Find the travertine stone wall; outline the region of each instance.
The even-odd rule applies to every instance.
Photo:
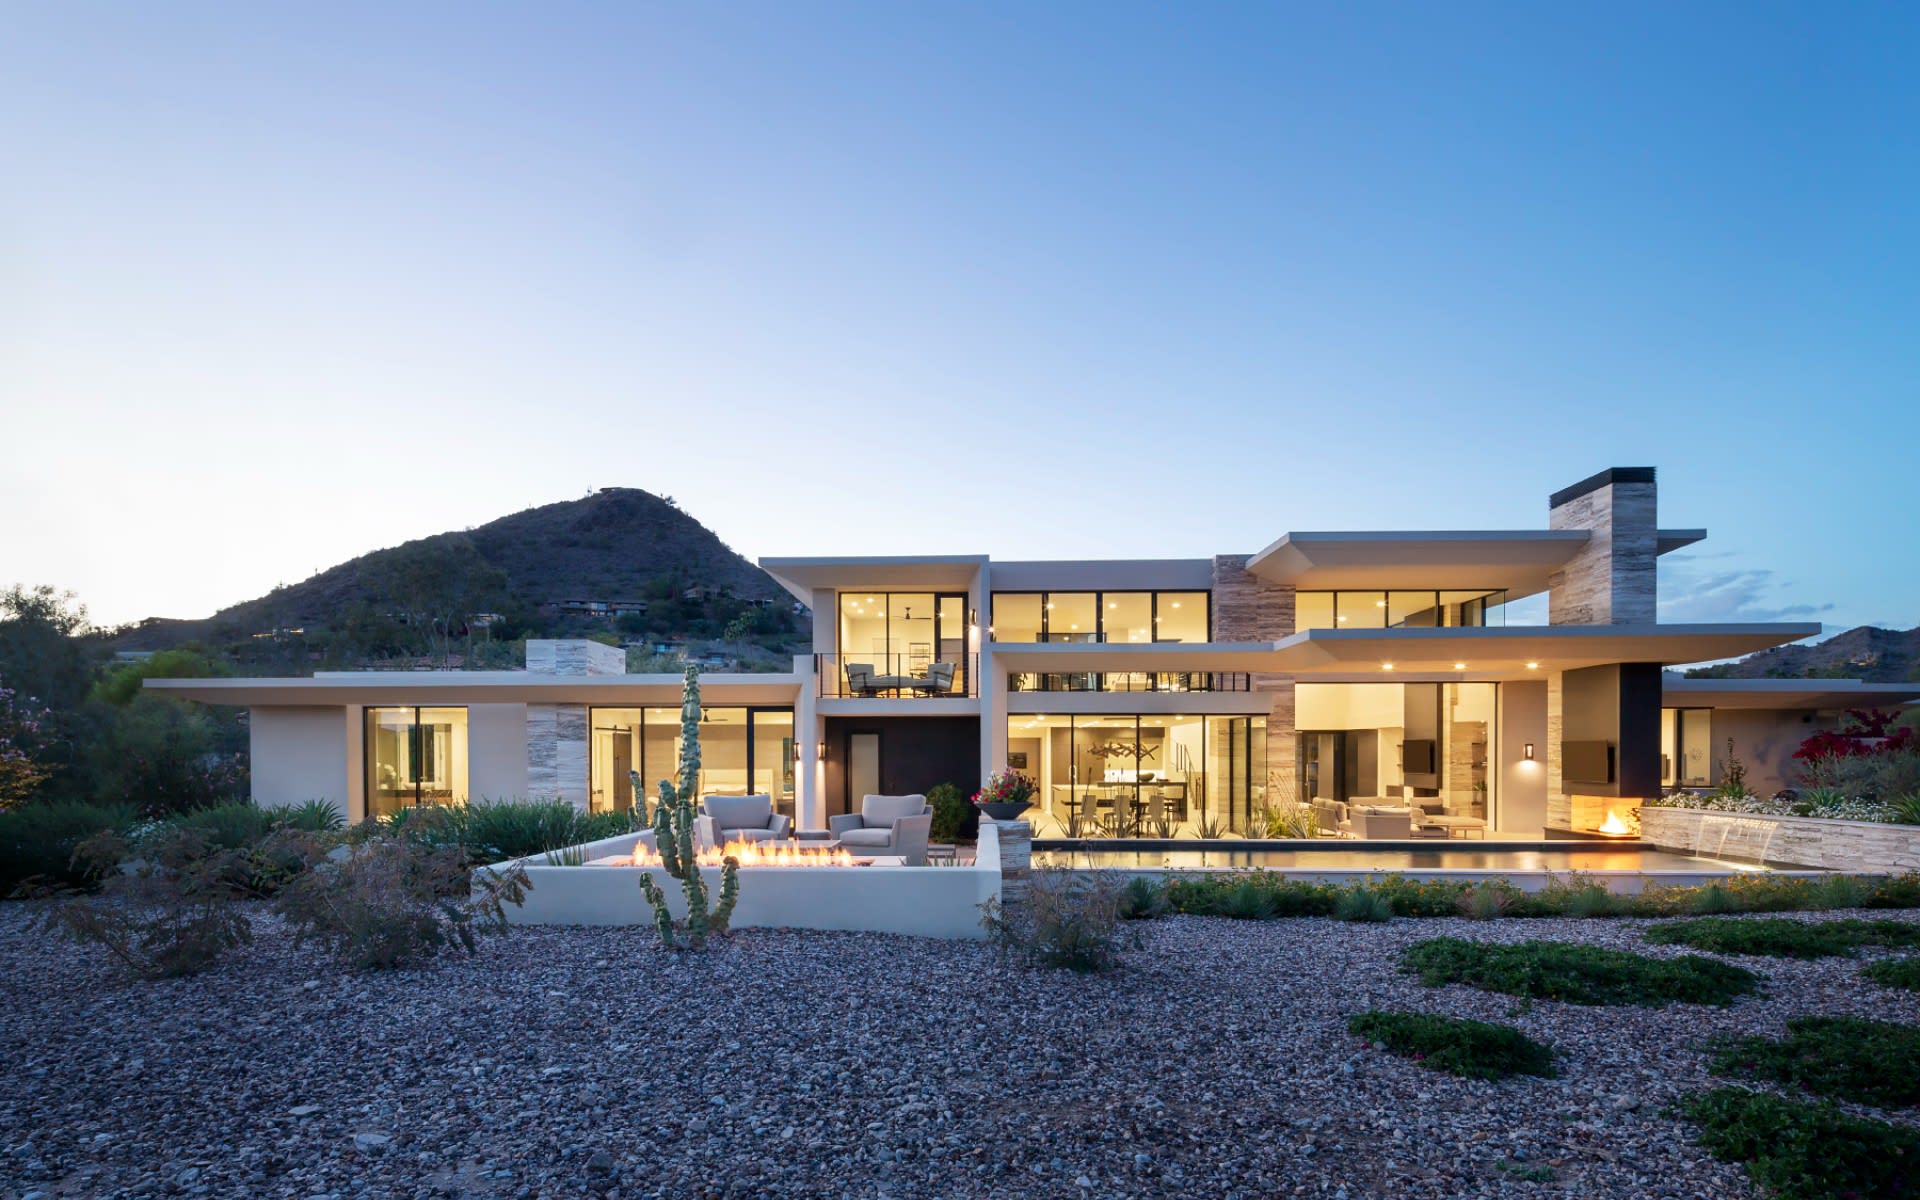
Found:
[[[526,668],[530,673],[587,676],[623,675],[626,668],[626,655],[622,648],[584,639],[530,639],[526,644]]]
[[[585,705],[528,704],[527,708],[527,769],[529,797],[537,799],[563,799],[583,810],[589,806],[588,753],[588,711]],[[534,639],[527,642],[527,666],[530,673],[589,676],[624,675],[626,653],[620,648],[582,639]]]
[[[1713,856],[1753,858],[1763,851],[1767,861],[1832,870],[1879,874],[1899,874],[1920,870],[1920,827],[1826,819],[1783,817],[1754,817],[1698,810],[1645,806],[1640,811],[1642,838],[1664,849]],[[1777,826],[1769,835],[1755,830],[1768,822]]]
[[[1028,898],[1031,879],[1031,850],[1032,824],[1023,820],[1002,822],[993,821],[998,838],[1000,859],[1002,904],[1009,905],[1024,903]]]
[[[1656,619],[1657,487],[1649,469],[1616,468],[1611,474],[1633,474],[1636,478],[1603,483],[1550,507],[1550,529],[1579,529],[1591,532],[1589,543],[1562,569],[1549,579],[1549,623],[1589,625],[1653,623]]]
[[[1217,642],[1274,642],[1294,634],[1295,615],[1294,589],[1268,584],[1246,571],[1247,555],[1228,555],[1213,558],[1213,640]],[[1297,759],[1294,680],[1289,674],[1253,673],[1250,678],[1251,690],[1265,695],[1269,714],[1266,773],[1268,801],[1293,799],[1296,794]]]

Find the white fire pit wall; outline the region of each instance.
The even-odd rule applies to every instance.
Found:
[[[734,928],[793,928],[878,932],[955,939],[982,938],[980,904],[999,895],[1001,880],[998,838],[990,822],[982,822],[974,865],[945,867],[864,866],[742,866],[738,871],[740,895],[731,923]],[[640,873],[651,873],[677,919],[685,916],[681,885],[661,868],[604,865],[555,866],[540,855],[520,859],[533,886],[524,905],[506,910],[511,924],[651,926],[652,912],[639,891]],[[637,837],[631,833],[578,846],[589,862],[631,856]],[[710,897],[718,896],[721,867],[701,868]]]

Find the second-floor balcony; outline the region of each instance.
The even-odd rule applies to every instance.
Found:
[[[1244,672],[1213,672],[1197,671],[1167,672],[1108,671],[1104,672],[1014,672],[1008,674],[1009,692],[1137,692],[1180,693],[1201,692],[1244,692],[1250,690],[1250,675]]]
[[[910,652],[905,654],[815,654],[815,672],[822,698],[925,699],[977,696],[977,654],[951,654],[937,657],[929,653]]]

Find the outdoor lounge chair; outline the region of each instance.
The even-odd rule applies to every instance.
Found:
[[[860,813],[829,817],[829,830],[847,852],[860,857],[901,856],[910,867],[926,865],[932,813],[924,795],[887,796],[869,794],[863,798]]]
[[[701,800],[701,813],[715,822],[720,843],[735,842],[756,842],[781,839],[788,836],[792,824],[791,817],[774,812],[772,798],[764,793],[740,796],[708,795]]]
[[[925,675],[911,678],[907,681],[907,685],[916,692],[924,694],[941,694],[951,691],[955,673],[955,664],[950,661],[938,661],[930,664]]]

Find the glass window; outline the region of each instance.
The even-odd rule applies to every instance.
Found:
[[[936,644],[935,626],[936,604],[933,593],[891,593],[888,598],[888,635],[890,651],[889,672],[907,676],[923,676],[934,659]]]
[[[1664,707],[1661,714],[1661,783],[1663,787],[1674,787],[1678,756],[1677,724],[1678,710]]]
[[[635,793],[631,773],[640,770],[642,710],[638,708],[595,708],[591,710],[590,784],[589,811],[629,811],[634,807]],[[643,773],[643,789],[652,787]]]
[[[1153,641],[1153,594],[1142,592],[1108,592],[1102,596],[1103,612],[1102,616],[1105,641],[1110,644],[1144,644]]]
[[[1038,593],[995,593],[992,600],[991,635],[993,640],[1003,642],[1041,642],[1043,596]]]
[[[1385,592],[1361,591],[1336,593],[1335,621],[1338,628],[1347,629],[1366,629],[1387,627],[1387,601]]]
[[[771,795],[777,811],[795,818],[795,761],[794,716],[791,711],[757,711],[752,713],[752,792]]]
[[[468,720],[466,708],[368,708],[365,741],[367,811],[372,816],[387,816],[402,808],[428,804],[457,805],[468,802]]]
[[[1444,591],[1439,594],[1439,600],[1442,607],[1443,623],[1448,626],[1473,627],[1485,626],[1488,622],[1488,603],[1490,599],[1502,596],[1502,593],[1479,590],[1465,591]]]
[[[1154,640],[1164,642],[1170,641],[1202,643],[1209,641],[1209,594],[1205,592],[1162,592],[1157,595],[1157,622]]]
[[[1095,593],[1049,593],[1046,598],[1047,639],[1054,642],[1091,642],[1097,640],[1098,618],[1097,600]]]
[[[1295,632],[1316,629],[1335,628],[1334,609],[1334,592],[1295,592]]]
[[[1709,786],[1712,782],[1712,733],[1711,726],[1712,710],[1704,708],[1688,708],[1679,711],[1680,784],[1684,786]]]
[[[1245,830],[1265,774],[1265,717],[1134,714],[1062,716],[1016,714],[1008,719],[1007,760],[1033,777],[1038,785],[1036,827],[1051,836],[1109,836],[1176,837],[1196,834],[1202,822],[1217,830]]]
[[[873,665],[877,674],[888,674],[887,597],[884,593],[842,593],[839,598],[840,607],[839,652],[843,662],[859,662]]]
[[[697,795],[765,793],[773,797],[777,808],[792,815],[794,800],[794,717],[791,709],[756,710],[738,706],[703,707],[701,718],[701,769],[696,784]],[[635,799],[628,771],[638,771],[649,802],[657,800],[659,781],[677,782],[681,741],[681,712],[678,707],[614,708],[591,709],[590,774],[592,811],[624,810],[633,807]]]
[[[1387,622],[1390,627],[1433,627],[1440,624],[1440,616],[1436,603],[1436,593],[1429,591],[1395,591],[1387,594]]]

